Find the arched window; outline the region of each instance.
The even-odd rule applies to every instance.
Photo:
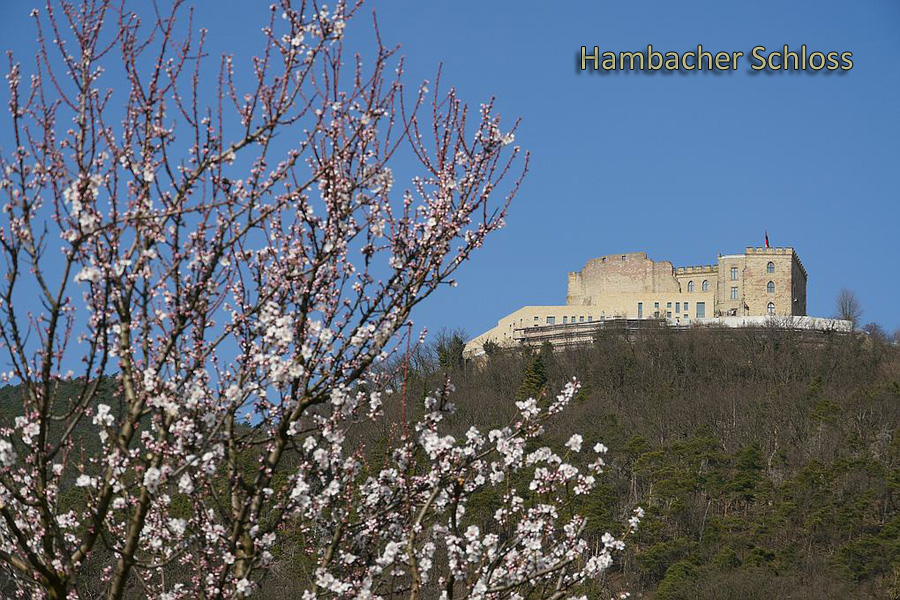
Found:
[[[689,281],[687,287],[687,291],[690,292],[694,292],[695,288],[694,283],[693,281]]]
[[[767,265],[767,272],[770,273],[774,273],[775,271],[775,266],[774,262],[770,261]]]
[[[709,284],[708,280],[704,280],[701,285],[701,288],[703,292],[708,292],[709,290]]]
[[[767,284],[767,292],[770,293],[774,293],[775,291],[775,285],[773,281],[769,281]]]
[[[767,304],[767,313],[770,315],[775,315],[775,305],[772,301]]]

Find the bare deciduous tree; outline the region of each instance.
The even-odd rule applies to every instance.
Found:
[[[448,598],[509,597],[515,593],[560,599],[573,586],[602,572],[621,543],[610,536],[592,546],[581,536],[585,519],[559,507],[593,487],[593,477],[546,449],[525,453],[525,442],[572,399],[575,383],[545,409],[525,399],[514,424],[483,434],[474,428],[461,440],[439,433],[450,386],[427,399],[425,420],[406,425],[382,469],[345,441],[355,422],[379,418],[383,402],[401,402],[399,390],[388,390],[372,368],[392,355],[414,307],[450,278],[502,221],[525,169],[512,127],[503,130],[490,102],[471,114],[452,89],[422,85],[410,95],[402,85],[402,62],[380,43],[368,61],[342,54],[344,30],[360,4],[339,1],[328,10],[314,2],[282,0],[272,7],[260,54],[251,60],[251,89],[240,90],[233,57],[224,56],[210,85],[204,34],[177,27],[180,0],[147,23],[108,0],[52,3],[35,16],[39,49],[30,78],[10,59],[9,107],[15,139],[1,156],[3,205],[0,337],[11,371],[3,376],[22,389],[22,414],[0,428],[0,560],[24,594],[60,599],[97,594],[81,576],[85,563],[100,561],[103,595],[118,600],[131,585],[159,599],[246,597],[256,588],[289,526],[299,552],[314,568],[304,598],[422,596],[427,586],[440,588]],[[467,499],[490,486],[503,501],[494,532],[465,523]],[[408,189],[396,191],[391,166],[401,155],[417,168]],[[568,452],[581,452],[580,438],[573,437]],[[217,93],[209,107],[201,100],[211,88]],[[513,474],[537,467],[530,480]],[[78,437],[86,424],[94,443]],[[61,501],[80,489],[78,503]]]
[[[842,288],[836,299],[836,318],[846,320],[852,323],[854,328],[856,328],[863,313],[859,300],[854,292],[846,288]]]

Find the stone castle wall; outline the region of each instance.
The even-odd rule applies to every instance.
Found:
[[[771,248],[747,247],[743,254],[719,255],[717,264],[674,268],[670,261],[653,261],[644,252],[609,255],[590,260],[582,270],[568,273],[567,304],[556,306],[525,306],[501,319],[495,327],[469,342],[466,349],[480,348],[487,339],[506,347],[515,344],[523,329],[600,322],[610,319],[668,319],[674,322],[732,316],[806,316],[806,297],[807,275],[805,269],[792,248]]]
[[[671,261],[654,261],[648,258],[646,253],[640,252],[605,256],[589,261],[581,271],[569,273],[567,301],[567,305],[590,305],[613,300],[616,296],[643,293],[678,293],[680,289]]]

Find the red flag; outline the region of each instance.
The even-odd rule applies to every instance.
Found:
[[[766,230],[765,237],[765,247],[767,248],[771,247],[769,245],[769,240],[767,231]]]

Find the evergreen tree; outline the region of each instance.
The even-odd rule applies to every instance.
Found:
[[[547,377],[544,362],[540,354],[537,354],[532,360],[525,372],[523,381],[517,392],[516,397],[517,400],[524,400],[528,398],[533,398],[538,399],[547,383]]]
[[[542,360],[544,365],[551,365],[553,361],[553,347],[551,342],[545,340],[542,344],[540,348],[539,354]]]
[[[465,335],[460,331],[449,332],[445,330],[438,332],[435,348],[439,364],[442,369],[447,370],[458,369],[462,367],[464,361],[463,357],[463,353],[465,346]]]

